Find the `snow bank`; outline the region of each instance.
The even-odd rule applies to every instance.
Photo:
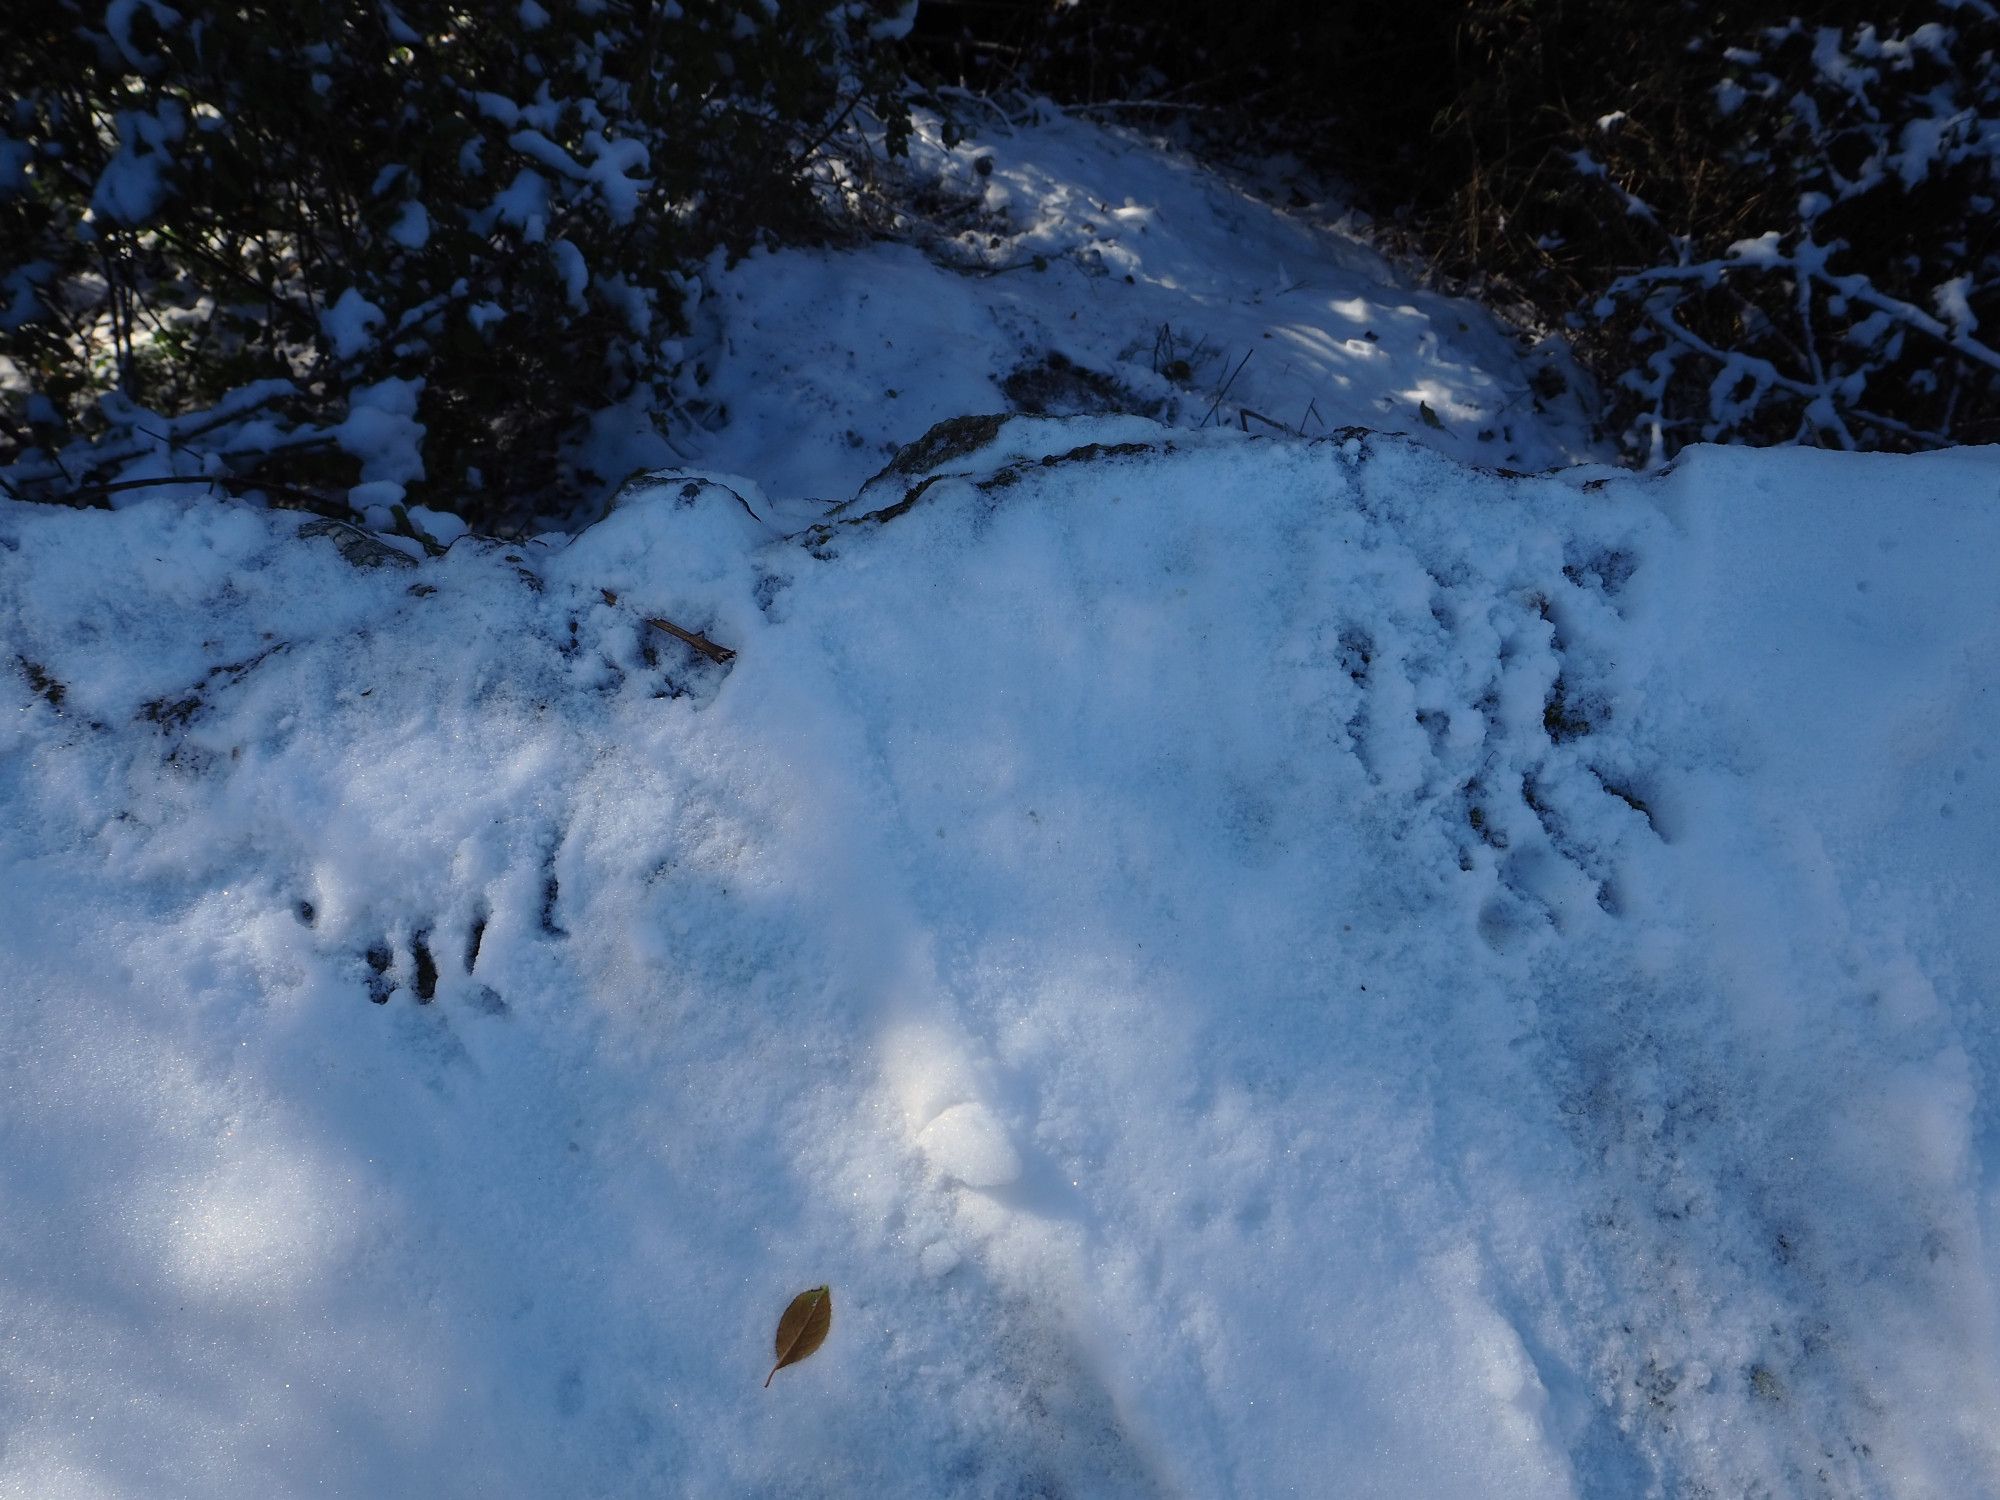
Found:
[[[1530,351],[1479,305],[1422,289],[1286,181],[1254,191],[1143,135],[1058,115],[1009,125],[977,117],[977,135],[947,149],[935,118],[919,112],[907,183],[895,192],[897,232],[917,242],[843,251],[792,249],[710,264],[698,315],[703,385],[687,392],[689,408],[714,411],[709,427],[672,433],[688,462],[755,476],[771,493],[840,499],[936,422],[967,412],[1018,411],[1054,415],[1138,411],[1175,426],[1323,436],[1349,425],[1401,431],[1460,460],[1534,470],[1608,455],[1570,391],[1567,358],[1554,343]]]
[[[0,506],[0,974],[0,1493],[804,1495],[1970,1495],[2000,1488],[1996,1322],[1994,908],[2000,464],[1980,452],[1900,459],[1696,450],[1668,477],[1499,479],[1390,439],[1315,443],[1021,420],[929,449],[852,508],[786,540],[754,488],[665,477],[566,546],[462,540],[428,561],[298,516],[161,500],[111,514]],[[823,1281],[839,1309],[826,1347],[761,1390],[777,1314]]]

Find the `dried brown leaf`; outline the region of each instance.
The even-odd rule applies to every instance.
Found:
[[[776,1361],[764,1384],[767,1388],[778,1370],[809,1357],[822,1345],[830,1329],[832,1304],[829,1286],[821,1286],[801,1293],[793,1299],[781,1317],[777,1328],[775,1344]]]

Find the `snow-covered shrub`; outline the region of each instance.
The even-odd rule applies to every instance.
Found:
[[[1902,448],[2000,437],[2000,346],[1991,341],[2000,306],[2000,61],[2000,13],[1986,0],[1836,0],[1798,20],[1790,4],[1745,0],[1710,5],[1553,7],[1526,0],[1469,0],[1456,6],[1446,100],[1431,119],[1425,151],[1378,184],[1415,200],[1403,227],[1442,269],[1567,326],[1602,389],[1607,423],[1633,458],[1656,459],[1693,440]]]
[[[57,0],[11,22],[0,73],[0,376],[8,403],[0,453],[15,491],[82,496],[167,475],[209,475],[224,487],[364,509],[427,491],[491,522],[643,444],[648,419],[694,383],[675,338],[699,285],[692,268],[713,247],[816,226],[809,161],[829,130],[863,109],[899,128],[898,82],[876,43],[896,33],[906,7],[895,0],[583,0],[467,8],[434,0],[320,0],[242,7],[203,0]]]
[[[1980,0],[1932,7],[1936,18],[1901,27],[1811,25],[1792,18],[1706,57],[1695,119],[1702,151],[1671,181],[1648,164],[1647,121],[1606,117],[1570,157],[1599,213],[1625,215],[1655,246],[1650,263],[1596,269],[1608,278],[1577,318],[1581,339],[1602,374],[1623,442],[1635,453],[1658,455],[1690,440],[1798,441],[1845,447],[1904,447],[2000,437],[2000,15]],[[1748,184],[1720,215],[1694,202],[1703,168],[1715,184]],[[1677,205],[1670,217],[1649,196],[1657,182]]]

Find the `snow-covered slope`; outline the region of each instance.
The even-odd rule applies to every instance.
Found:
[[[1142,411],[1172,425],[1322,436],[1349,425],[1399,431],[1462,460],[1531,471],[1610,454],[1593,444],[1558,342],[1527,348],[1478,305],[1425,290],[1279,179],[1262,195],[1146,138],[1049,111],[1011,126],[974,112],[981,134],[946,150],[934,119],[921,115],[909,163],[892,172],[896,232],[913,241],[842,251],[788,250],[710,267],[699,305],[703,426],[670,429],[679,460],[751,477],[775,495],[841,498],[936,422],[967,413]]]
[[[1695,450],[1671,476],[1503,480],[1394,439],[1309,443],[1173,431],[1127,419],[955,427],[818,529],[781,539],[759,494],[690,478],[645,490],[567,546],[461,542],[423,563],[286,515],[156,501],[111,514],[0,506],[0,1194],[0,1494],[78,1495],[1981,1495],[2000,1490],[1994,845],[2000,814],[1999,466],[1986,452],[1893,459]],[[824,1281],[836,1306],[826,1347],[760,1390],[786,1300]],[[647,618],[736,653],[718,662]]]

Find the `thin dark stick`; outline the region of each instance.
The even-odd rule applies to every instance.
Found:
[[[689,631],[662,618],[654,617],[643,617],[645,623],[673,636],[715,662],[725,664],[733,660],[736,653],[731,649],[721,646],[698,633]]]
[[[1302,434],[1282,423],[1269,418],[1249,408],[1240,408],[1239,413],[1239,424],[1246,433],[1248,421],[1254,419],[1275,430],[1301,436]]]
[[[1246,353],[1219,392],[1200,426],[1205,427],[1208,420],[1212,418],[1243,368],[1254,352],[1254,345]]]
[[[315,492],[247,476],[165,476],[156,478],[124,480],[76,487],[64,494],[38,503],[70,503],[138,489],[183,485],[206,485],[240,492],[256,490],[295,500],[320,514],[335,518],[347,517],[351,509],[344,503]]]

